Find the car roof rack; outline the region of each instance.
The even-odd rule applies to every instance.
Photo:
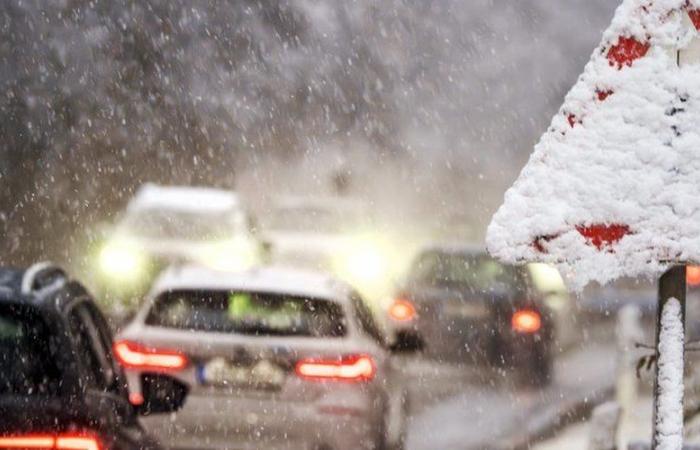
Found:
[[[27,269],[26,270],[22,278],[21,287],[21,294],[27,294],[41,290],[57,282],[58,280],[65,281],[67,277],[66,272],[56,264],[47,261],[34,264]]]

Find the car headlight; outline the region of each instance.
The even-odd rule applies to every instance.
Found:
[[[365,280],[373,280],[382,276],[387,268],[387,262],[383,254],[377,248],[359,248],[351,253],[347,256],[346,264],[346,268],[349,274],[354,278]]]
[[[142,252],[133,244],[125,242],[110,242],[100,251],[99,258],[99,263],[102,273],[110,278],[123,281],[132,281],[137,279],[142,275],[146,265],[146,259]]]
[[[355,242],[351,243],[345,251],[341,254],[336,262],[336,271],[341,276],[348,279],[353,282],[366,283],[374,283],[381,280],[386,277],[390,269],[390,263],[386,249],[381,243],[371,239],[359,239]]]

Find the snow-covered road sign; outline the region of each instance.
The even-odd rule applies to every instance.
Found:
[[[700,58],[700,0],[624,0],[582,74],[569,93],[516,182],[506,193],[504,203],[494,216],[487,233],[487,247],[493,255],[507,262],[539,261],[557,264],[574,286],[582,286],[591,280],[606,282],[621,276],[657,275],[673,263],[700,262],[700,64],[695,64]]]

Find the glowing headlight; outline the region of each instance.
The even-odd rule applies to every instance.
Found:
[[[363,249],[358,249],[348,255],[346,262],[346,268],[350,276],[354,278],[366,280],[380,278],[387,268],[387,262],[384,256],[378,249],[370,248]]]
[[[135,245],[126,243],[108,243],[101,251],[99,255],[99,262],[101,271],[106,275],[112,278],[120,280],[133,280],[141,276],[145,267],[145,258]]]
[[[385,247],[378,242],[367,239],[360,239],[341,254],[336,264],[336,271],[342,276],[354,282],[373,283],[382,280],[387,274],[390,268],[390,264]]]

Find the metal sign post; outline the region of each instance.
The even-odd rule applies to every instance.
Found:
[[[682,356],[684,351],[686,291],[686,268],[683,264],[671,268],[660,277],[659,284],[655,341],[655,348],[657,359],[654,381],[653,431],[652,450],[659,449],[668,450],[667,446],[662,444],[668,440],[668,434],[681,433],[680,445],[682,445],[682,430],[683,412],[681,407],[679,412],[676,404],[672,414],[676,417],[668,417],[669,411],[666,410],[669,405],[677,402],[676,393],[670,392],[660,381],[660,377],[664,377],[668,383],[670,375],[680,381],[680,403],[682,407],[682,391],[683,365],[678,366],[661,359],[667,355],[662,355],[661,351],[668,352],[679,352]],[[674,309],[680,304],[680,318],[681,336],[679,341],[669,340],[662,344],[665,324],[664,320],[668,321],[669,310],[667,309],[672,301]],[[679,346],[681,348],[669,348],[669,344]],[[680,419],[680,431],[676,425]]]
[[[652,449],[664,450],[675,447],[668,438],[669,433],[681,433],[678,448],[682,445],[683,407],[683,371],[685,332],[686,287],[686,265],[677,265],[672,267],[659,278],[659,285],[655,342],[655,350],[657,361],[654,380],[653,431]],[[680,318],[681,338],[672,343],[662,344],[662,325],[665,311],[670,301],[674,301],[676,309],[680,305]],[[696,35],[683,50],[675,50],[676,62],[679,68],[687,65],[700,63],[700,38]],[[677,393],[670,396],[660,384],[661,377],[665,379],[668,384],[670,374],[679,385]],[[691,15],[681,13],[681,20],[688,29],[694,28],[700,30]],[[682,360],[680,366],[668,362],[669,356],[662,354],[662,351],[680,354]],[[671,418],[664,416],[669,414],[668,406],[663,403],[671,401],[681,411],[674,411]],[[696,10],[693,17],[699,17]]]

